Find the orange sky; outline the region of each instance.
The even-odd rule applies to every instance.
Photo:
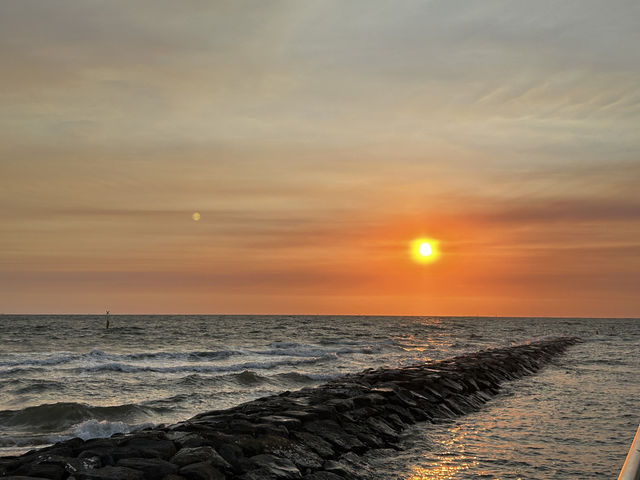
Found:
[[[145,313],[260,313],[575,316],[640,316],[640,251],[640,96],[639,5],[635,2],[384,2],[180,2],[36,2],[17,0],[0,4],[0,58],[4,67],[0,85],[0,313],[86,312]],[[437,262],[420,266],[410,259],[409,242],[422,235],[440,240],[442,255]]]

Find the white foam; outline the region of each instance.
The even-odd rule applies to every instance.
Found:
[[[106,438],[118,433],[126,433],[143,428],[156,426],[156,424],[151,423],[147,423],[132,425],[118,421],[114,422],[91,419],[76,425],[73,429],[73,436],[87,440],[93,438]]]

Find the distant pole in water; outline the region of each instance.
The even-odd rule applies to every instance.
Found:
[[[108,329],[110,325],[110,318],[109,320],[110,311],[108,310],[106,310],[106,316],[105,314],[106,320],[106,329]]]

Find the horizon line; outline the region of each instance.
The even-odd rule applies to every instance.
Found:
[[[431,314],[418,315],[414,314],[313,314],[287,313],[109,313],[110,316],[224,316],[234,316],[239,317],[243,316],[286,317],[296,316],[315,317],[390,317],[427,318],[487,318],[520,319],[532,318],[537,319],[574,319],[578,320],[599,319],[619,319],[640,320],[640,317],[630,316],[590,316],[586,317],[578,316],[529,315],[453,315]],[[1,312],[0,316],[39,316],[48,315],[61,316],[65,315],[70,316],[80,316],[84,315],[93,316],[105,316],[107,313],[91,313],[87,312],[81,313],[52,312],[46,313],[31,313]]]

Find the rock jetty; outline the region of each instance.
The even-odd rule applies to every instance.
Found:
[[[484,350],[449,359],[401,368],[369,369],[359,373],[344,376],[320,386],[258,399],[226,410],[210,411],[171,426],[164,425],[127,434],[116,434],[110,438],[86,440],[75,438],[21,456],[0,458],[0,477],[15,480],[217,480],[228,479],[251,480],[288,479],[323,480],[358,479],[360,474],[352,466],[359,455],[371,449],[396,448],[400,432],[409,425],[419,422],[434,422],[455,417],[478,409],[499,391],[502,382],[535,372],[553,357],[579,340],[562,337],[502,348]]]

